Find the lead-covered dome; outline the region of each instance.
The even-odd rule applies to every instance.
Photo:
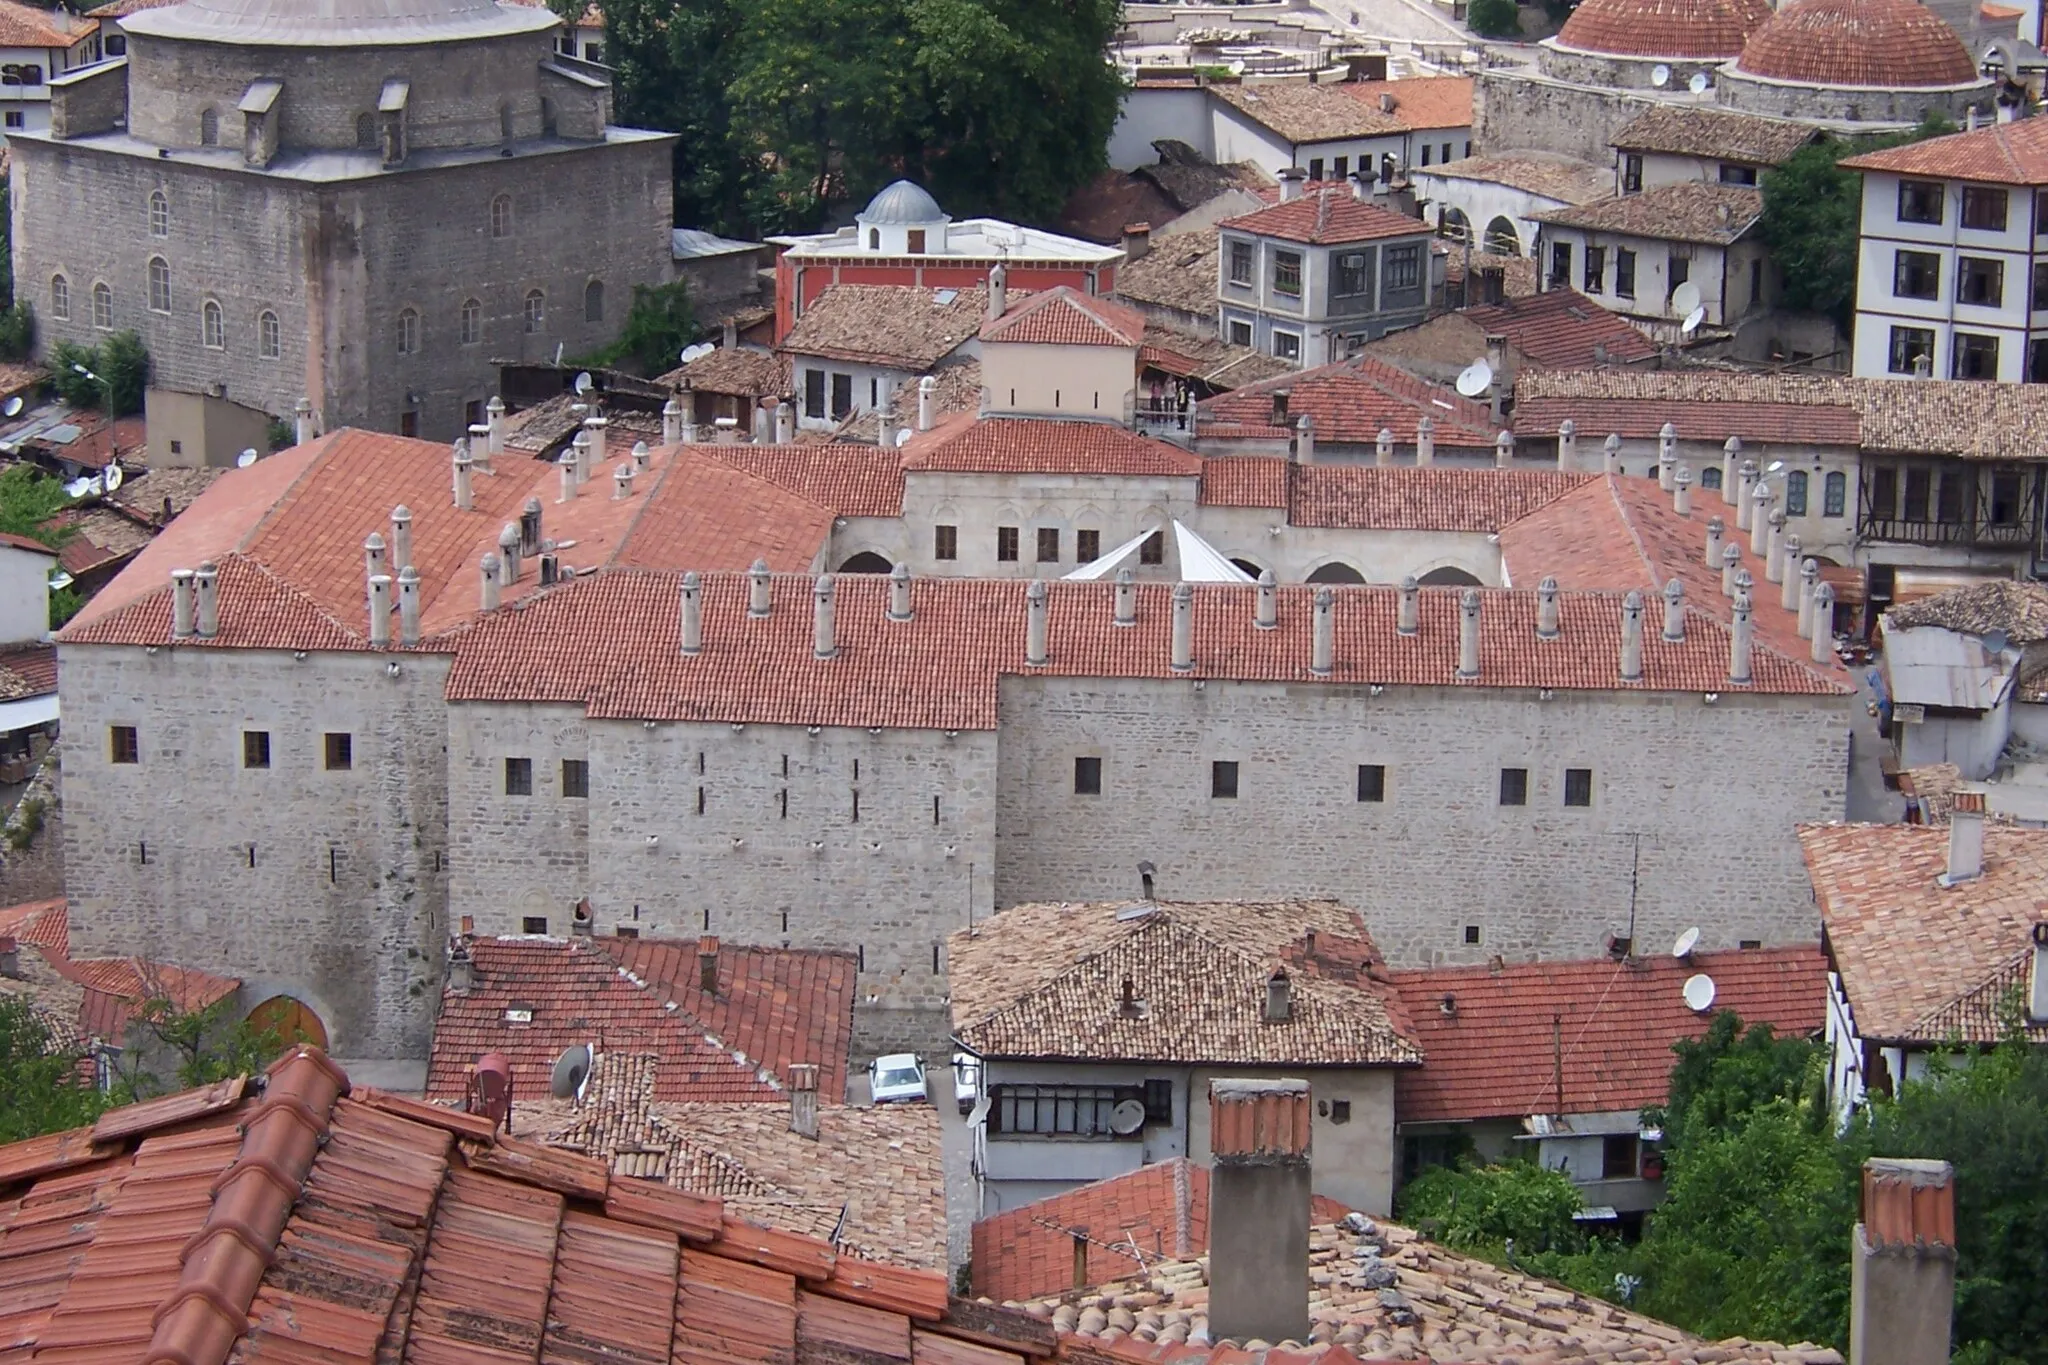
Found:
[[[945,217],[937,202],[926,190],[912,182],[899,179],[877,193],[858,217],[863,224],[923,224],[937,222]]]
[[[127,33],[162,38],[216,42],[242,46],[384,46],[506,36],[542,32],[561,23],[545,6],[481,0],[185,0],[169,7],[141,10],[123,17],[120,24]]]
[[[1977,64],[1951,26],[1917,0],[1793,0],[1761,27],[1744,47],[1734,70],[1760,79],[1829,87],[1926,88],[1966,85],[1982,81]]]
[[[1575,9],[1555,39],[1560,45],[1583,51],[1638,58],[1730,58],[1742,52],[1746,41],[1772,16],[1768,0],[1586,0]]]

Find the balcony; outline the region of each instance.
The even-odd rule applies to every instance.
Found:
[[[1971,547],[2024,548],[2032,544],[2035,534],[2029,525],[2017,522],[1985,523],[1963,520],[1913,520],[1867,516],[1859,520],[1858,533],[1861,539],[1906,543]]]

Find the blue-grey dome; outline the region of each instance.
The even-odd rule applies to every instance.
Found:
[[[880,191],[873,197],[858,219],[865,224],[917,224],[937,222],[945,217],[935,199],[923,188],[907,180],[898,180]]]

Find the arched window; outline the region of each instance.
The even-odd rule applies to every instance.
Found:
[[[1230,561],[1233,565],[1248,575],[1254,580],[1258,579],[1263,571],[1262,567],[1253,561],[1240,557],[1232,557]]]
[[[462,345],[475,344],[480,341],[481,329],[481,306],[478,300],[471,298],[465,300],[461,305],[459,319],[459,338]]]
[[[512,202],[510,196],[501,194],[493,198],[490,205],[490,231],[493,238],[500,239],[510,237],[512,229]]]
[[[529,334],[536,334],[543,331],[545,324],[545,296],[541,290],[534,290],[527,293],[524,302],[524,331]]]
[[[1451,567],[1442,567],[1422,575],[1418,581],[1421,586],[1449,586],[1474,587],[1481,586],[1480,580],[1475,576],[1465,571]]]
[[[373,150],[378,145],[374,115],[368,112],[361,112],[355,118],[355,144],[360,149]]]
[[[224,319],[222,309],[216,301],[209,299],[202,304],[202,341],[204,346],[210,349],[224,349]]]
[[[160,189],[151,192],[148,199],[148,229],[151,236],[157,238],[167,238],[169,234],[169,211],[168,196]]]
[[[1809,475],[1803,471],[1792,471],[1787,474],[1785,511],[1786,517],[1805,516],[1808,510],[1808,493]]]
[[[114,324],[111,288],[105,282],[94,283],[92,291],[92,322],[96,329],[111,330]]]
[[[67,322],[70,317],[70,291],[67,277],[60,273],[53,276],[50,283],[51,312],[54,319]]]
[[[1497,216],[1488,223],[1483,245],[1488,253],[1518,257],[1521,253],[1519,236],[1513,222],[1505,216]]]
[[[399,313],[397,319],[397,340],[398,354],[409,355],[417,353],[420,348],[420,314],[416,309],[406,308]]]
[[[153,311],[168,313],[172,307],[170,269],[166,260],[158,255],[149,259],[147,267],[148,297],[148,307]]]
[[[586,285],[584,300],[584,307],[586,322],[602,322],[604,318],[604,286],[601,280],[591,280]]]
[[[1710,465],[1701,471],[1699,484],[1702,490],[1720,490],[1723,485],[1723,475],[1721,467]]]
[[[1465,214],[1459,209],[1446,207],[1441,212],[1439,224],[1439,234],[1452,241],[1462,243],[1471,241],[1471,225]]]
[[[1827,473],[1824,479],[1824,516],[1839,517],[1845,514],[1846,477],[1841,471]]]
[[[259,355],[265,359],[278,359],[281,355],[281,327],[278,315],[272,311],[266,310],[259,314],[258,322],[259,342]]]
[[[893,566],[884,556],[872,551],[863,551],[853,555],[841,564],[839,573],[884,574],[892,572]]]
[[[878,229],[870,228],[868,234],[868,248],[871,250],[880,250],[880,234]]]
[[[217,146],[219,141],[219,116],[216,110],[209,108],[201,112],[200,121],[200,141],[202,146]]]
[[[1350,565],[1339,561],[1333,561],[1318,568],[1309,575],[1306,581],[1313,584],[1362,584],[1367,581],[1360,572]]]

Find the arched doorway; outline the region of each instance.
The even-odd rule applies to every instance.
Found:
[[[1446,207],[1441,211],[1439,223],[1439,234],[1450,241],[1458,243],[1469,243],[1472,239],[1470,222],[1466,215],[1457,208]]]
[[[853,555],[843,562],[838,571],[842,573],[877,574],[887,574],[892,572],[894,566],[883,555],[870,551],[863,551]]]
[[[1346,563],[1339,561],[1333,561],[1319,567],[1309,574],[1305,582],[1312,584],[1364,584],[1367,580],[1358,570]]]
[[[1468,572],[1452,567],[1443,567],[1431,571],[1421,576],[1418,581],[1421,586],[1466,586],[1475,587],[1482,586],[1481,580]]]
[[[1522,251],[1518,233],[1512,221],[1505,216],[1497,216],[1488,223],[1484,240],[1484,250],[1489,253],[1510,256],[1520,256]]]
[[[328,1045],[328,1035],[323,1022],[315,1011],[301,1001],[287,995],[276,995],[258,1004],[246,1017],[246,1021],[256,1033],[273,1032],[282,1048],[306,1043],[325,1050]]]

